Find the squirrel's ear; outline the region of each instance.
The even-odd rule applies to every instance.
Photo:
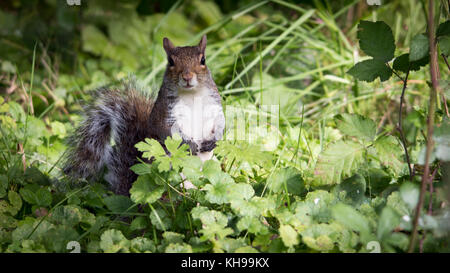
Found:
[[[163,40],[163,46],[167,54],[169,55],[170,53],[175,47],[171,41],[167,38],[165,37]]]
[[[198,45],[198,48],[199,46],[201,52],[204,54],[207,42],[207,38],[206,35],[203,35]]]

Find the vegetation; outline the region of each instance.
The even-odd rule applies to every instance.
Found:
[[[0,252],[409,252],[450,252],[450,118],[448,108],[450,93],[449,71],[450,29],[448,1],[382,1],[380,5],[366,5],[375,1],[290,1],[286,0],[244,1],[150,1],[146,0],[116,1],[66,1],[10,0],[0,4]],[[214,151],[217,159],[204,162],[187,153],[178,136],[166,139],[166,145],[173,156],[167,157],[157,141],[148,139],[136,145],[145,158],[155,157],[153,164],[139,163],[131,168],[139,176],[128,196],[113,195],[103,178],[92,181],[74,181],[62,173],[60,164],[66,149],[66,140],[80,120],[83,101],[91,99],[89,90],[128,79],[132,74],[155,96],[167,63],[161,39],[168,36],[176,45],[195,44],[204,33],[208,35],[207,62],[220,91],[225,106],[241,109],[248,114],[255,110],[269,116],[271,122],[280,125],[264,134],[249,129],[246,141],[225,138]],[[197,188],[184,190],[180,171]],[[280,105],[275,118],[265,105]],[[234,124],[226,123],[232,133]]]

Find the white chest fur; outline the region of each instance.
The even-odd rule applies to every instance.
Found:
[[[223,116],[222,108],[212,96],[213,92],[206,88],[200,88],[198,89],[183,91],[179,91],[178,95],[178,99],[172,109],[172,117],[175,121],[171,133],[180,132],[184,138],[187,138],[199,145],[205,140],[212,140],[217,132],[215,132],[217,118]]]

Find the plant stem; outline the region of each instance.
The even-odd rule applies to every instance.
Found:
[[[413,225],[413,229],[409,246],[408,252],[412,253],[415,248],[415,243],[418,231],[418,224],[421,210],[423,205],[426,188],[430,174],[430,157],[433,147],[433,136],[436,95],[439,87],[438,76],[439,70],[438,72],[437,51],[434,31],[434,0],[429,0],[428,13],[428,37],[430,48],[430,71],[432,86],[430,92],[430,101],[427,124],[427,136],[426,151],[424,172],[422,178],[419,199],[416,209]]]
[[[446,56],[442,53],[441,55],[443,58],[449,70],[450,70],[450,65]]]
[[[406,139],[404,135],[402,124],[402,116],[403,106],[405,91],[407,86],[407,82],[409,74],[409,70],[408,70],[405,77],[403,81],[403,87],[400,99],[399,115],[398,116],[399,118],[397,126],[397,129],[400,135],[402,144],[405,152],[405,155],[408,166],[411,181],[413,178],[413,172],[412,172],[410,160],[407,147]]]

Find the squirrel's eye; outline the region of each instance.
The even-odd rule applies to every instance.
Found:
[[[201,61],[201,65],[205,65],[205,58],[206,57],[202,56]]]
[[[172,58],[170,57],[169,56],[168,61],[169,64],[172,68],[174,66],[174,62]]]

